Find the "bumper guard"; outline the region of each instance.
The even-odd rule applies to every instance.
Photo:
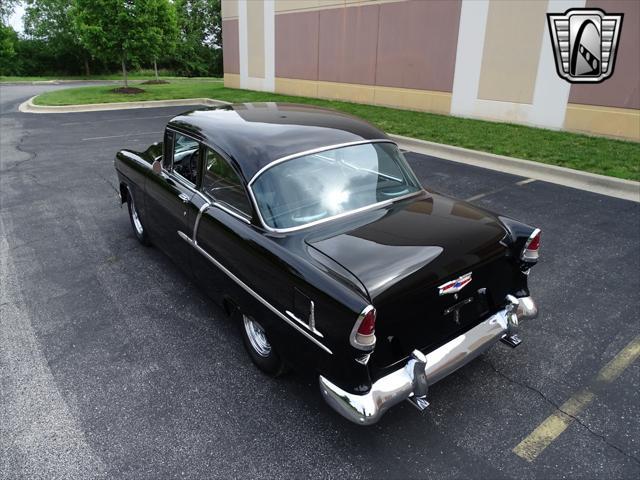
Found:
[[[501,339],[512,346],[516,346],[521,342],[515,331],[519,319],[532,318],[537,317],[537,309],[531,297],[519,298],[508,296],[507,307],[493,315],[475,327],[426,355],[415,349],[405,366],[374,382],[369,392],[362,395],[348,393],[323,376],[319,377],[320,388],[325,401],[335,410],[350,421],[362,425],[370,425],[376,423],[389,408],[403,400],[410,400],[418,409],[423,410],[429,405],[426,399],[428,387],[452,373],[486,351],[492,345]]]

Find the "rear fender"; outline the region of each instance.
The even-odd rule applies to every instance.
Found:
[[[123,182],[121,182],[119,187],[120,193],[120,195],[121,205],[127,202],[128,202],[128,189],[127,185]]]

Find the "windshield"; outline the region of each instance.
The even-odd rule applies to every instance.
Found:
[[[294,158],[271,167],[258,176],[251,186],[257,205],[265,224],[272,228],[283,229],[297,227],[420,191],[421,187],[395,144],[387,142],[377,142],[343,147]]]

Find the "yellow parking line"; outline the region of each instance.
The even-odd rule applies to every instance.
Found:
[[[609,383],[616,379],[634,360],[640,356],[640,335],[631,342],[608,363],[599,373],[597,377],[597,381]]]
[[[587,388],[575,394],[525,438],[512,450],[515,454],[530,462],[534,461],[538,456],[545,449],[572,423],[575,417],[593,401],[596,395]],[[601,369],[596,378],[596,382],[603,383],[612,383],[634,360],[640,356],[640,336],[635,338],[606,365]]]

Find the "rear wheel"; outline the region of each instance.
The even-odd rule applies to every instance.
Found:
[[[135,235],[138,240],[144,245],[150,245],[150,242],[148,236],[140,218],[139,212],[138,212],[133,195],[129,188],[127,191],[127,200],[129,215],[132,227]]]
[[[271,344],[267,333],[263,326],[255,320],[247,315],[241,314],[242,318],[241,330],[244,344],[254,364],[261,370],[269,375],[276,377],[282,375],[286,370],[286,366]]]

